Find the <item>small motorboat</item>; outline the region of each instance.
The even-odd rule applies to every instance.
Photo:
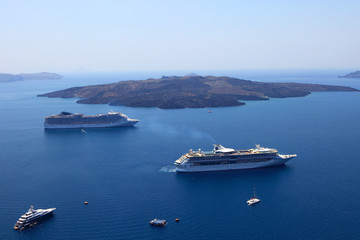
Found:
[[[255,191],[255,186],[254,189],[254,196],[249,200],[247,202],[248,205],[252,205],[257,203],[261,201],[260,200],[259,197],[258,199]]]
[[[255,197],[254,197],[249,200],[247,202],[248,205],[256,204],[256,203],[260,202],[260,199],[259,199]]]
[[[154,226],[165,226],[167,224],[166,220],[159,219],[155,218],[156,219],[151,220],[149,223]]]

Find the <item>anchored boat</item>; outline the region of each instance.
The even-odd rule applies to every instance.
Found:
[[[277,150],[275,149],[261,147],[257,144],[255,149],[241,150],[235,150],[231,148],[226,148],[221,145],[214,145],[213,151],[206,152],[201,150],[195,151],[191,150],[175,161],[176,171],[181,172],[197,172],[210,171],[231,170],[246,169],[266,167],[284,164],[291,159],[297,156],[296,154],[285,155],[279,154]]]
[[[30,208],[25,214],[21,216],[14,226],[15,231],[16,230],[21,229],[25,227],[30,226],[34,221],[44,217],[48,215],[53,213],[53,212],[56,208],[43,209],[39,209],[35,210],[32,205]]]
[[[166,220],[159,219],[155,218],[156,219],[151,220],[149,223],[154,226],[165,226],[167,224]]]
[[[252,205],[257,203],[260,202],[260,199],[258,198],[257,197],[255,189],[255,186],[254,188],[254,193],[253,197],[249,200],[247,202],[248,205]]]
[[[125,114],[118,112],[110,112],[107,114],[92,115],[86,116],[84,114],[78,113],[61,112],[61,113],[57,115],[53,115],[45,117],[44,125],[45,129],[61,129],[78,128],[82,129],[89,128],[99,128],[114,127],[133,126],[140,121],[136,119],[132,119],[128,118]],[[86,133],[85,129],[82,133]]]

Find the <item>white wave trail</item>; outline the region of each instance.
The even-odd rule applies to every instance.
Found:
[[[162,167],[159,171],[160,172],[164,172],[169,173],[176,172],[176,167],[174,166],[166,166]]]
[[[160,132],[167,135],[172,136],[185,136],[190,137],[194,139],[200,139],[207,140],[212,144],[216,143],[215,139],[210,135],[208,134],[195,129],[183,126],[173,126],[162,124],[155,123],[151,123],[149,126],[150,131]]]

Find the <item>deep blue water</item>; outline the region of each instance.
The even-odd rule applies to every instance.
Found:
[[[76,104],[74,99],[59,99],[37,98],[37,94],[69,87],[151,77],[160,77],[161,73],[130,73],[83,75],[67,75],[61,80],[43,82],[35,81],[0,84],[0,239],[360,239],[360,207],[358,203],[360,179],[360,92],[336,92],[316,93],[300,98],[274,99],[267,101],[249,101],[245,106],[218,108],[213,108],[210,115],[207,109],[164,110],[153,108],[130,108],[119,106]],[[256,144],[276,148],[282,153],[297,153],[297,157],[284,166],[254,170],[182,174],[173,172],[172,162],[190,149],[211,150],[213,142],[235,148],[252,148]],[[137,118],[142,121],[134,128],[101,129],[89,129],[85,135],[79,130],[43,131],[43,117],[63,110],[88,114],[106,113],[110,110],[123,112],[132,118]],[[202,74],[226,75],[260,81],[290,81],[345,85],[360,88],[360,80],[336,78],[345,72],[330,71],[238,72],[201,73]],[[13,225],[32,203],[37,208],[57,207],[54,216],[29,229],[20,232],[12,229]],[[167,219],[169,223],[165,228],[152,227],[147,223],[154,217]],[[251,197],[254,184],[261,200],[260,204],[249,207],[245,202]],[[174,218],[181,218],[179,223],[174,222]],[[88,201],[90,205],[84,206],[83,201]]]

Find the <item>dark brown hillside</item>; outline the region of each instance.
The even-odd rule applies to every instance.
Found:
[[[165,109],[184,108],[197,108],[210,107],[233,106],[244,105],[238,100],[266,100],[270,98],[303,97],[313,92],[324,91],[359,91],[356,89],[348,87],[313,84],[289,83],[269,83],[257,82],[227,77],[201,76],[187,76],[183,77],[175,76],[168,77],[164,76],[164,78],[132,81],[122,81],[117,83],[71,88],[44,94],[38,96],[44,97],[81,98],[77,103],[96,104],[125,105],[131,107],[157,107]]]

